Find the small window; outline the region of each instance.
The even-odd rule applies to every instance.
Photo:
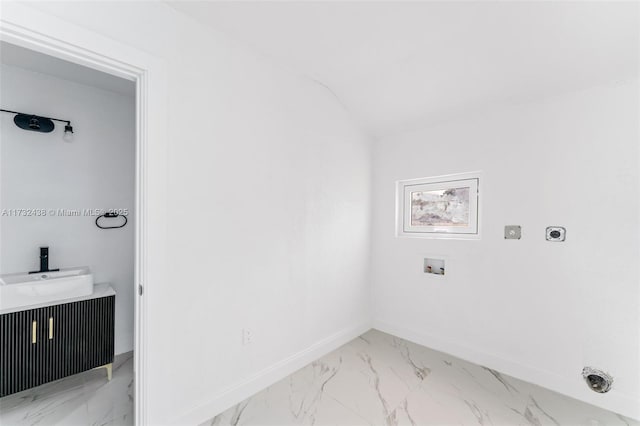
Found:
[[[454,175],[399,181],[397,187],[397,236],[437,238],[479,239],[479,186],[480,174],[476,172]]]

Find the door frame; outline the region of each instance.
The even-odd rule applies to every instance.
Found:
[[[136,85],[135,212],[135,276],[132,290],[135,294],[134,311],[134,384],[135,388],[134,409],[135,424],[143,425],[148,423],[148,356],[147,340],[150,330],[148,326],[148,298],[155,288],[162,287],[161,281],[165,281],[166,237],[166,152],[167,148],[166,123],[166,68],[164,62],[159,58],[60,19],[18,2],[3,2],[0,18],[0,40],[61,59],[134,81]]]

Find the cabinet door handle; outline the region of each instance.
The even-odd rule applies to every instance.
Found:
[[[53,326],[54,322],[53,321],[53,317],[50,317],[49,320],[49,340],[53,339]]]
[[[36,321],[32,321],[32,344],[38,343],[37,342],[37,323]]]

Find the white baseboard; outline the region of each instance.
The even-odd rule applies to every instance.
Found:
[[[211,397],[209,401],[199,405],[173,420],[171,424],[188,425],[197,425],[209,419],[293,373],[303,367],[347,343],[371,329],[371,323],[365,323],[336,333],[285,359],[272,365]]]
[[[606,394],[597,394],[589,390],[584,383],[578,370],[575,380],[570,379],[552,372],[542,370],[506,359],[495,355],[479,351],[472,348],[431,335],[381,321],[373,320],[373,328],[381,331],[476,364],[482,365],[508,375],[537,385],[584,402],[612,411],[633,419],[640,420],[640,402],[627,395],[616,392],[615,387]]]

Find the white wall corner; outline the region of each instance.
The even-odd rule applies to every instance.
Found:
[[[372,328],[429,348],[496,371],[582,401],[588,399],[588,403],[633,419],[640,420],[640,403],[631,396],[617,392],[613,389],[605,396],[601,394],[587,394],[589,398],[585,398],[585,392],[590,392],[582,382],[581,377],[577,374],[575,382],[568,380],[564,377],[550,371],[542,370],[507,359],[497,355],[479,351],[463,344],[450,341],[424,332],[411,329],[387,322],[374,319]]]
[[[245,379],[215,395],[210,396],[201,401],[188,411],[173,419],[170,423],[176,425],[199,424],[230,408],[311,363],[370,330],[372,325],[369,321],[353,327],[348,328],[334,334],[285,359],[280,361]]]

